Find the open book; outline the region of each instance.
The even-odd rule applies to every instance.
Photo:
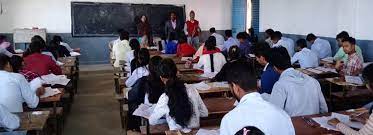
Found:
[[[48,87],[44,89],[46,90],[45,91],[44,95],[40,96],[40,98],[44,98],[53,96],[62,93],[57,89],[53,89],[49,87]]]
[[[145,118],[149,118],[154,110],[155,106],[155,105],[153,106],[144,104],[140,104],[138,108],[133,112],[133,115],[138,116]]]
[[[47,75],[41,76],[41,78],[44,82],[44,83],[53,85],[57,84],[62,85],[67,85],[70,81],[71,80],[67,78],[66,75],[58,75],[51,74]]]
[[[358,122],[354,122],[350,121],[350,116],[342,114],[336,113],[332,113],[332,115],[327,117],[325,116],[313,118],[312,119],[319,124],[320,124],[320,126],[329,130],[333,130],[338,131],[335,127],[328,124],[328,121],[334,118],[336,118],[340,121],[353,128],[359,129],[363,127],[364,125],[362,123]]]

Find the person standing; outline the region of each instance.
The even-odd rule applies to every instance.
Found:
[[[172,32],[173,33],[174,33],[176,37],[174,38],[177,39],[178,39],[180,34],[181,34],[182,31],[184,26],[181,22],[177,20],[177,17],[175,12],[171,12],[170,15],[170,20],[166,21],[165,26],[165,33],[168,40],[169,40],[169,38]]]
[[[151,45],[152,41],[150,40],[152,39],[151,36],[151,25],[149,23],[148,18],[144,15],[142,15],[141,18],[141,20],[137,27],[138,31],[139,38],[140,36],[141,38],[140,43],[142,48],[146,47],[150,45]]]
[[[189,44],[193,45],[193,47],[197,49],[199,46],[199,35],[201,31],[200,27],[199,26],[199,21],[195,20],[195,12],[192,10],[189,15],[190,15],[190,20],[186,21],[184,29],[185,35],[187,35],[188,43]]]

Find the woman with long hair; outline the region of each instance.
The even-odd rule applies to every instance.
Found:
[[[138,25],[138,33],[140,38],[141,36],[141,46],[142,48],[150,46],[152,42],[151,39],[152,39],[151,36],[151,26],[148,19],[145,15],[142,15],[140,21],[140,23]]]
[[[216,39],[214,36],[210,36],[205,43],[205,46],[206,50],[214,53],[204,54],[200,57],[198,62],[195,66],[195,68],[198,68],[203,69],[204,73],[218,73],[222,68],[226,62],[225,56],[220,52],[213,52],[218,49],[216,46]]]
[[[149,88],[145,90],[146,96],[145,94],[145,99],[144,103],[147,104],[156,104],[159,98],[164,92],[164,87],[165,87],[160,77],[160,67],[162,59],[163,58],[159,56],[155,56],[150,59],[149,67],[149,71],[150,73],[147,79],[148,80],[147,83],[149,87]]]
[[[127,79],[125,83],[127,87],[131,87],[135,84],[137,80],[145,76],[148,76],[149,74],[148,66],[150,57],[149,50],[145,48],[141,48],[137,55],[137,68],[132,72],[131,76]]]
[[[177,69],[176,65],[172,59],[165,59],[161,62],[160,69],[160,77],[162,81],[165,85],[165,93],[161,95],[155,107],[154,111],[149,118],[149,123],[152,125],[157,124],[160,119],[165,116],[170,130],[180,130],[184,132],[190,132],[192,128],[198,128],[200,125],[200,117],[207,117],[208,111],[201,98],[196,90],[190,87],[186,87],[182,81],[177,78]]]

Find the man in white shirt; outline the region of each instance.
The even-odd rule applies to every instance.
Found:
[[[120,39],[121,41],[113,45],[112,54],[113,58],[115,59],[114,66],[115,67],[120,67],[120,61],[124,61],[128,59],[126,59],[126,54],[131,51],[131,47],[129,45],[129,33],[126,31],[122,31],[120,34]]]
[[[33,108],[37,107],[38,103],[39,103],[39,99],[35,92],[31,89],[30,85],[27,81],[23,75],[15,73],[8,72],[8,71],[12,71],[12,66],[8,63],[10,58],[0,53],[0,104],[4,105],[10,112],[23,112],[23,105],[22,107],[23,101],[27,103],[28,107]]]
[[[213,27],[209,30],[212,37],[213,35],[216,39],[216,47],[220,49],[221,50],[222,50],[224,45],[224,41],[225,41],[223,36],[220,34],[216,33],[216,31],[214,27]]]
[[[267,42],[271,48],[273,45],[273,41],[272,43],[271,36],[273,35],[274,31],[273,29],[267,29],[265,32],[265,42]]]
[[[228,81],[230,86],[231,92],[235,98],[239,101],[238,105],[231,111],[223,117],[220,127],[220,135],[234,135],[238,131],[245,127],[250,126],[256,127],[261,130],[264,134],[273,135],[294,135],[295,133],[293,125],[291,119],[288,114],[279,108],[264,100],[262,98],[256,89],[256,80],[255,76],[250,69],[250,64],[246,62],[235,61],[231,63],[231,65],[226,75]]]
[[[278,48],[272,48],[273,50],[271,56],[271,63],[274,65],[275,71],[281,74],[279,80],[275,83],[273,87],[272,92],[268,100],[273,104],[278,107],[283,109],[291,116],[310,115],[315,114],[324,113],[328,112],[328,108],[319,83],[317,80],[292,68],[291,69],[290,57],[283,53],[287,50],[282,47]]]
[[[311,50],[318,54],[319,58],[322,59],[328,57],[332,57],[331,45],[330,44],[327,40],[322,39],[315,36],[315,35],[311,33],[307,35],[306,40],[312,44],[311,46]]]
[[[296,52],[294,56],[291,59],[291,64],[293,64],[298,61],[300,65],[301,68],[307,68],[318,67],[319,65],[319,60],[318,55],[314,52],[307,48],[307,41],[304,39],[300,39],[296,42],[297,44],[297,48],[298,52]]]
[[[292,40],[284,37],[282,37],[282,33],[278,31],[276,31],[272,34],[271,39],[273,43],[272,48],[279,47],[285,47],[290,57],[292,57],[295,51],[294,50],[294,43],[292,43]]]

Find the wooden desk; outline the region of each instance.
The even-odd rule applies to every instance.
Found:
[[[196,73],[200,71],[201,71],[203,70],[191,68],[185,68],[185,64],[176,64],[178,71],[183,74],[192,73]]]
[[[209,113],[209,115],[224,115],[230,111],[235,107],[234,104],[236,100],[237,99],[232,98],[228,98],[222,97],[224,98],[209,98],[203,99],[203,101],[207,108]]]
[[[338,77],[333,77],[335,78],[326,78],[325,80],[332,84],[333,84],[341,86],[354,86],[352,87],[366,86],[364,85],[355,84],[340,80]]]
[[[325,72],[319,71],[323,73],[318,73],[312,72],[306,69],[299,68],[295,69],[297,70],[312,77],[316,79],[320,79],[327,78],[338,77],[339,75],[338,73],[330,72]]]
[[[63,63],[65,64],[63,66],[69,67],[73,67],[76,66],[76,62],[77,58],[75,57],[61,57],[57,59],[59,60],[58,61],[62,62]]]
[[[15,113],[20,119],[20,126],[17,130],[16,128],[15,131],[36,131],[38,135],[39,134],[42,132],[43,132],[45,126],[48,118],[49,118],[50,112],[48,111],[30,111],[32,112],[27,112]],[[0,128],[0,132],[6,132],[5,130]]]
[[[217,93],[221,93],[230,92],[230,88],[228,87],[212,87],[212,83],[207,83],[211,88],[207,90],[198,90],[199,94],[204,94]]]
[[[59,128],[57,116],[58,115],[57,112],[57,103],[61,101],[61,99],[64,94],[64,89],[62,88],[57,88],[59,89],[61,93],[50,97],[42,98],[38,101],[41,103],[51,103],[53,104],[53,108],[52,115],[55,119],[55,126],[56,132],[58,135],[58,126]]]
[[[202,74],[181,74],[183,75],[179,75],[180,80],[184,81],[186,83],[196,83],[209,80],[211,79],[209,78],[199,76]]]

